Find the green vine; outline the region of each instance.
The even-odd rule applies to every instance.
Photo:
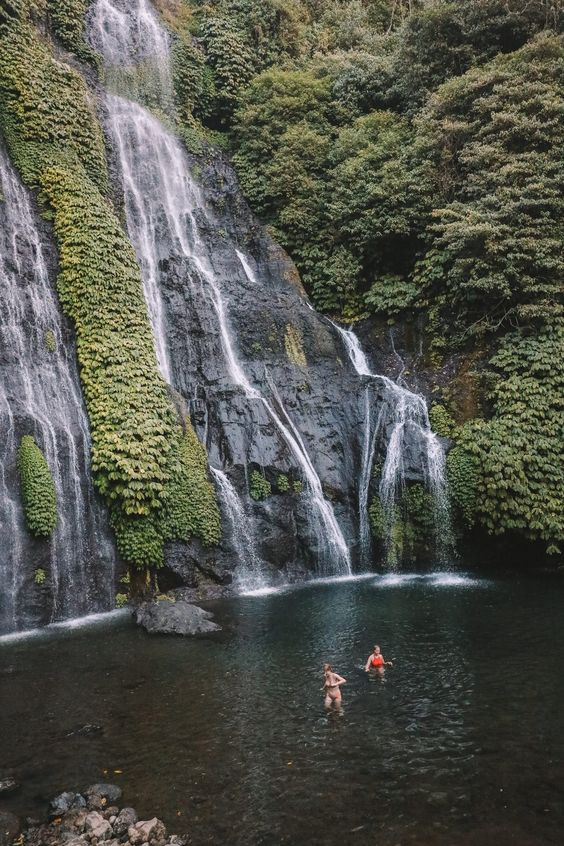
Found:
[[[30,532],[39,537],[49,537],[55,529],[57,521],[57,505],[55,485],[50,470],[41,450],[30,435],[22,436],[18,453],[18,468],[22,501],[27,525]]]

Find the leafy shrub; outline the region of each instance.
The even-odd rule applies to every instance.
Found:
[[[48,352],[53,353],[56,351],[56,338],[54,332],[51,330],[47,330],[44,336],[44,340],[45,346]]]
[[[452,417],[445,407],[445,406],[439,403],[435,403],[430,407],[429,417],[432,430],[439,436],[451,438],[455,431],[456,425]]]
[[[46,576],[45,571],[41,568],[39,568],[34,571],[34,583],[38,586],[42,586],[46,580]]]
[[[251,498],[258,501],[268,498],[271,494],[272,491],[270,482],[258,471],[253,471],[250,477],[249,490]]]
[[[49,537],[57,525],[57,506],[55,485],[46,461],[41,450],[30,435],[22,436],[18,453],[18,468],[20,479],[20,487],[22,500],[27,526],[31,533],[39,537]]]
[[[276,487],[280,493],[286,493],[290,488],[290,484],[289,480],[287,476],[283,474],[278,474],[276,481]]]

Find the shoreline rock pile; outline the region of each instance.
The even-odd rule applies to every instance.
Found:
[[[156,817],[140,821],[135,808],[119,805],[122,793],[121,788],[111,784],[99,783],[89,786],[83,793],[65,792],[52,799],[49,808],[49,821],[44,823],[28,820],[28,826],[16,841],[19,846],[187,846],[188,840],[177,835],[169,835],[163,822]],[[7,846],[14,841],[19,832],[12,829],[10,838],[3,838],[0,832],[0,846]]]

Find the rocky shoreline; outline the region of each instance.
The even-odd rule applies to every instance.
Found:
[[[43,821],[27,817],[23,822],[11,812],[0,812],[0,846],[178,846],[188,846],[190,840],[187,836],[169,835],[163,822],[156,817],[141,821],[135,809],[120,802],[122,795],[122,789],[114,784],[98,783],[89,786],[81,793],[71,791],[62,793],[50,801],[48,819]]]

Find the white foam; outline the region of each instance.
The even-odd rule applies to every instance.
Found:
[[[58,630],[74,630],[89,627],[127,616],[129,612],[127,608],[111,610],[110,611],[92,614],[77,618],[56,622],[43,627],[9,633],[0,636],[0,644],[8,643],[38,637],[44,637]]]
[[[379,587],[396,587],[416,583],[434,587],[483,587],[489,584],[487,580],[476,578],[464,573],[437,571],[429,573],[388,573],[381,576],[377,576],[374,581],[374,586]]]
[[[291,591],[300,590],[321,585],[328,585],[346,583],[372,579],[374,578],[374,573],[361,573],[356,574],[316,578],[304,582],[294,583],[286,583],[276,586],[268,586],[246,591],[241,591],[240,596],[248,597],[251,596],[266,596]]]
[[[400,586],[417,581],[421,580],[425,578],[424,574],[406,573],[388,573],[384,575],[376,578],[375,584],[380,587],[391,587]]]
[[[437,573],[432,573],[428,575],[428,582],[433,586],[441,586],[448,587],[452,586],[477,587],[483,587],[490,583],[486,580],[472,577],[465,574],[460,574],[449,572],[439,572]]]

